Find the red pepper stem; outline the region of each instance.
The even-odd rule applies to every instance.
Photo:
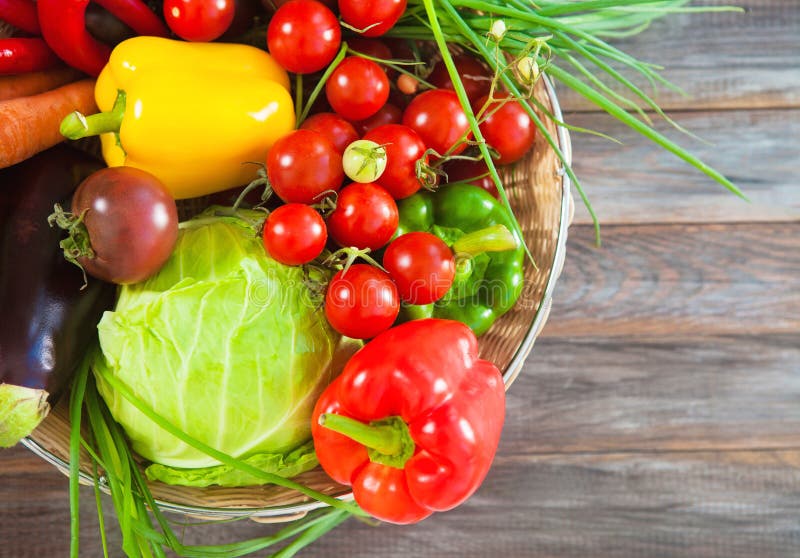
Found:
[[[452,248],[457,257],[468,257],[487,252],[496,252],[516,249],[518,245],[517,239],[508,228],[501,224],[497,224],[475,231],[468,233],[461,237],[453,243]]]
[[[345,436],[367,447],[371,461],[399,468],[403,468],[406,462],[414,454],[414,443],[406,423],[399,417],[392,417],[366,424],[346,416],[330,413],[326,413],[319,415],[318,424]]]
[[[115,103],[111,111],[98,113],[86,116],[77,111],[69,114],[62,121],[60,127],[61,134],[67,138],[74,140],[86,137],[112,132],[119,132],[125,112],[126,104],[126,95],[124,91],[119,90]]]

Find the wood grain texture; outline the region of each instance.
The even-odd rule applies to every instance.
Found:
[[[669,452],[507,456],[503,440],[500,455],[483,485],[472,499],[455,511],[437,515],[414,527],[385,526],[373,527],[351,520],[300,554],[306,558],[361,558],[418,556],[482,558],[495,555],[514,557],[661,557],[726,558],[737,557],[784,558],[795,555],[800,545],[800,451]],[[4,543],[0,548],[1,558],[30,558],[67,556],[68,543],[65,532],[68,520],[66,480],[52,473],[54,478],[37,480],[61,485],[61,490],[52,490],[53,502],[39,507],[7,500],[6,492],[0,512],[0,532]],[[185,543],[214,544],[267,535],[279,527],[242,522],[232,524],[191,527],[185,530]],[[82,558],[100,558],[99,546],[84,538]],[[27,491],[41,491],[35,476],[25,475],[19,479]],[[96,526],[88,508],[84,514],[87,538]],[[118,546],[112,546],[110,556],[121,557]],[[92,498],[90,490],[84,489],[84,499]],[[118,543],[112,528],[110,544]],[[25,513],[21,517],[15,513],[15,505]],[[10,494],[20,499],[20,490]],[[50,526],[45,537],[43,525]]]
[[[657,149],[647,140],[612,118],[590,114],[565,114],[566,120],[572,124],[604,132],[621,141],[622,146],[593,135],[573,133],[574,169],[600,220],[603,225],[640,223],[690,223],[800,220],[800,189],[797,181],[800,174],[800,109],[794,110],[763,110],[674,113],[675,120],[708,143],[700,142],[679,132],[662,120],[655,127],[728,177],[744,192],[749,201],[744,201],[670,153]],[[591,217],[577,197],[575,223],[591,223]]]
[[[628,39],[613,41],[614,45],[644,61],[664,66],[663,76],[684,90],[685,96],[661,87],[654,95],[660,106],[669,111],[686,109],[693,110],[745,109],[799,107],[800,103],[800,12],[796,0],[706,0],[693,4],[713,6],[738,6],[746,9],[745,13],[729,12],[698,14],[674,14],[655,22],[647,32]],[[596,111],[597,107],[579,95],[563,87],[558,90],[562,104],[567,110]],[[647,82],[626,71],[626,75],[650,95],[654,92]],[[619,93],[625,92],[612,78],[603,78],[603,82]]]
[[[603,227],[603,247],[596,248],[592,227],[580,226],[571,228],[565,267],[558,284],[551,318],[542,333],[542,337],[620,337],[631,340],[639,336],[672,336],[755,335],[779,333],[796,334],[800,329],[800,223],[752,223],[733,225],[660,225]]]
[[[688,337],[664,336],[628,338],[576,338],[564,337],[539,339],[533,355],[507,397],[507,421],[509,425],[504,440],[504,457],[538,454],[619,451],[661,451],[758,448],[800,448],[800,333]]]

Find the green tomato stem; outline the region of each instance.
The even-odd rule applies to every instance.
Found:
[[[67,138],[73,140],[112,132],[119,133],[126,107],[126,92],[119,89],[112,111],[102,112],[87,116],[77,111],[72,112],[63,119],[60,125],[60,133]]]

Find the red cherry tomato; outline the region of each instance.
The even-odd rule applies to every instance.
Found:
[[[384,146],[387,156],[386,168],[380,178],[381,185],[396,199],[400,199],[410,196],[420,189],[421,184],[416,174],[416,162],[425,155],[426,147],[419,135],[412,129],[407,126],[396,124],[388,124],[376,128],[368,132],[363,138]]]
[[[278,139],[268,153],[266,166],[268,179],[275,194],[287,203],[296,203],[311,204],[319,201],[325,191],[338,191],[344,179],[344,173],[342,165],[342,157],[332,142],[319,132],[300,129]]]
[[[525,110],[520,101],[513,100],[509,101],[495,101],[490,104],[485,113],[487,116],[480,125],[480,129],[487,143],[498,152],[499,156],[495,163],[502,165],[514,163],[522,158],[532,147],[535,141],[536,129],[535,124]],[[508,98],[510,94],[504,93],[497,93],[496,98]],[[477,104],[482,105],[488,100],[485,96]]]
[[[489,93],[493,76],[491,70],[480,60],[468,54],[461,54],[453,57],[456,68],[464,86],[470,103],[477,109],[476,101]],[[438,88],[455,90],[444,62],[438,61],[434,66],[427,80]]]
[[[403,124],[415,130],[419,135],[426,146],[443,155],[460,140],[464,138],[469,138],[469,123],[455,92],[444,89],[436,89],[423,92],[416,96],[406,108],[403,117]],[[457,154],[465,149],[466,144],[462,143],[450,153]]]
[[[334,145],[339,153],[343,153],[347,146],[361,137],[352,124],[334,113],[326,112],[315,114],[306,119],[299,128],[317,131],[330,140]]]
[[[333,60],[341,44],[341,30],[338,20],[331,10],[317,0],[291,0],[279,8],[271,18],[267,32],[267,44],[269,52],[282,67],[291,72],[301,74],[312,73],[323,69]]]
[[[347,120],[356,121],[365,119],[375,114],[387,101],[390,88],[387,76],[383,69],[375,62],[355,56],[344,58],[331,75],[326,84],[326,96],[333,110]]]
[[[377,268],[366,264],[353,264],[348,269],[337,272],[328,284],[326,293],[324,310],[330,325],[341,334],[356,339],[369,339],[392,326],[399,312],[399,301],[397,289],[389,275]]]
[[[444,164],[443,169],[447,176],[447,183],[464,182],[480,187],[485,190],[496,198],[500,199],[499,193],[489,173],[488,167],[483,159],[473,160],[462,160],[454,159]]]
[[[78,261],[90,275],[106,281],[122,284],[128,284],[142,281],[157,272],[167,260],[171,254],[178,236],[178,216],[175,202],[164,185],[153,175],[137,168],[121,166],[102,169],[92,174],[81,183],[73,196],[71,210],[74,215],[84,214],[83,223],[87,230],[94,257],[79,257]]]
[[[399,222],[398,208],[392,196],[380,185],[373,183],[353,183],[342,189],[338,196],[336,208],[327,219],[328,228],[332,238],[343,247],[353,246],[360,249],[377,250],[386,244],[394,234]]]
[[[413,304],[430,304],[442,298],[451,287],[455,276],[455,258],[450,248],[438,236],[425,232],[411,232],[400,236],[391,242],[384,252],[383,265],[395,282],[401,300]]]
[[[314,209],[307,205],[294,203],[290,203],[279,207],[270,214],[265,223],[263,233],[263,240],[265,248],[272,258],[286,265],[301,265],[311,261],[321,254],[327,240],[327,232],[324,220]]]
[[[226,31],[233,21],[235,12],[235,4],[233,0],[165,0],[163,4],[163,13],[166,23],[173,32],[184,40],[204,42],[213,40],[219,37]]]
[[[402,119],[402,110],[395,105],[387,102],[379,111],[372,116],[364,120],[357,121],[352,123],[356,131],[362,136],[376,127],[388,124],[399,124]]]
[[[364,0],[339,0],[339,11],[344,22],[356,29],[362,31],[362,35],[368,37],[376,37],[384,34],[395,24],[406,9],[407,0],[382,0],[365,2]]]

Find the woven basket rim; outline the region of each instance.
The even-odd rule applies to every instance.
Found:
[[[550,273],[546,283],[541,303],[524,338],[508,366],[503,373],[503,379],[507,390],[521,371],[524,363],[531,352],[536,338],[543,327],[548,316],[556,283],[566,255],[566,245],[570,223],[571,181],[568,175],[562,169],[561,176],[562,193],[557,246],[553,255],[553,259]],[[571,166],[572,160],[571,142],[568,130],[562,126],[557,126],[557,143],[562,152],[566,164]],[[553,116],[557,122],[563,122],[563,116],[553,84],[547,75],[543,75],[545,88],[551,103]]]
[[[571,198],[571,182],[566,173],[560,171],[561,195],[558,236],[549,273],[539,306],[521,342],[503,373],[503,379],[507,390],[522,370],[523,365],[533,348],[534,343],[548,316],[554,289],[565,257]],[[182,504],[156,499],[160,510],[187,515],[219,520],[244,517],[259,518],[294,518],[316,509],[327,507],[326,503],[315,501],[266,507],[216,507]],[[69,463],[52,453],[30,436],[22,439],[21,444],[33,453],[56,468],[69,477]],[[550,102],[553,116],[556,122],[563,121],[562,112],[552,83],[547,76],[543,75],[543,83]],[[562,126],[556,126],[557,134],[557,143],[567,163],[571,163],[572,154],[569,132]],[[79,472],[80,484],[94,485],[94,480],[84,472]],[[353,499],[352,491],[334,497],[343,501],[349,501]],[[101,482],[100,489],[108,494],[110,489]]]

